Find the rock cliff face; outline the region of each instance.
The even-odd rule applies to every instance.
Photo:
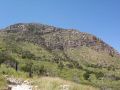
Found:
[[[15,33],[16,35],[16,37],[14,39],[17,41],[27,41],[32,42],[37,44],[42,45],[48,49],[53,50],[59,49],[60,50],[66,50],[68,48],[79,48],[83,46],[89,47],[90,48],[98,52],[103,52],[107,53],[113,57],[114,56],[120,56],[120,54],[113,48],[100,39],[93,35],[87,33],[76,31],[78,30],[71,30],[59,28],[52,26],[45,25],[41,24],[29,23],[20,23],[18,24],[12,25],[6,28],[5,28],[3,32],[5,32],[9,34],[10,33]]]

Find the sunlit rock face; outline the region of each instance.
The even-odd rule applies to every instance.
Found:
[[[64,50],[71,47],[76,48],[83,46],[86,46],[91,48],[97,51],[98,52],[105,52],[112,56],[120,56],[120,54],[113,48],[100,39],[93,35],[86,33],[81,32],[77,30],[71,29],[67,29],[59,28],[52,26],[42,24],[34,23],[17,23],[19,24],[10,25],[9,27],[5,28],[5,30],[4,31],[8,33],[14,33],[19,36],[15,38],[17,39],[15,40],[25,40],[36,43],[42,45],[43,45],[52,50],[57,50],[55,49]]]

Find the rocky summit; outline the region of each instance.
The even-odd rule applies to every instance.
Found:
[[[14,33],[18,35],[20,35],[23,37],[16,37],[17,42],[18,41],[21,40],[25,40],[29,42],[33,42],[37,44],[46,46],[48,49],[55,50],[55,49],[64,50],[68,48],[79,48],[83,46],[90,47],[92,49],[93,49],[98,52],[102,52],[102,51],[109,54],[109,55],[114,56],[120,56],[120,54],[113,48],[107,44],[99,38],[98,38],[95,36],[87,33],[81,32],[77,31],[79,30],[69,29],[65,29],[59,28],[52,26],[45,25],[41,24],[29,23],[17,23],[19,24],[10,25],[9,27],[5,28],[3,32],[12,33]],[[33,35],[33,38],[30,39],[30,35],[32,37]]]
[[[1,69],[0,73],[3,75],[11,75],[11,71],[13,71],[17,73],[20,72],[28,74],[30,77],[34,77],[34,75],[41,76],[47,76],[58,77],[75,82],[94,86],[104,90],[110,89],[111,90],[118,90],[120,87],[119,88],[120,80],[120,56],[119,52],[99,38],[93,35],[83,32],[78,31],[80,30],[68,29],[58,28],[56,27],[42,24],[34,23],[19,23],[17,24],[11,25],[5,28],[0,30],[0,59]],[[10,70],[7,69],[8,66]]]

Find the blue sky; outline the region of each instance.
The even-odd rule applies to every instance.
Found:
[[[22,22],[34,22],[52,25],[59,27],[66,28],[78,29],[83,32],[87,32],[95,35],[102,39],[106,42],[112,46],[120,52],[120,0],[0,0],[0,28],[3,28],[11,24]]]

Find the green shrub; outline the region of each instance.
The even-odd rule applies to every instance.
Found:
[[[35,64],[32,66],[32,70],[34,74],[39,75],[45,75],[46,74],[46,70],[44,65],[41,65]]]
[[[99,72],[95,74],[97,79],[102,78],[100,77],[104,77],[104,73],[103,72]]]
[[[94,74],[90,74],[88,79],[90,82],[94,82],[96,79],[96,75]]]
[[[88,80],[90,76],[91,72],[90,71],[86,71],[83,76],[85,80]]]
[[[62,70],[64,66],[63,62],[59,62],[58,67],[61,71]]]
[[[27,73],[21,71],[17,71],[13,68],[9,67],[4,64],[1,64],[0,69],[0,74],[5,75],[13,76],[18,77],[27,77]]]
[[[22,58],[25,59],[26,58],[31,59],[35,59],[35,55],[33,54],[29,51],[22,51]]]

